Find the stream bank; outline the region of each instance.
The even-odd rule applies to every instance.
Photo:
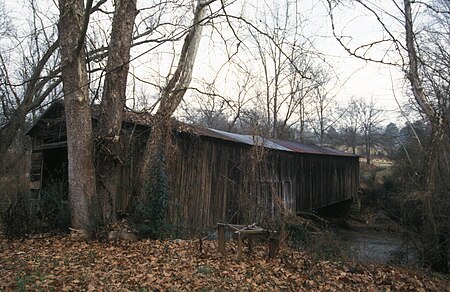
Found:
[[[322,218],[328,223],[325,229],[333,235],[341,248],[343,256],[346,258],[366,263],[389,264],[407,266],[416,266],[418,262],[418,256],[416,251],[412,248],[410,239],[406,238],[399,224],[390,218],[381,210],[373,206],[367,206],[367,200],[363,198],[363,209],[361,210],[360,206],[361,202],[350,204],[343,204],[323,209],[318,211],[317,215]]]

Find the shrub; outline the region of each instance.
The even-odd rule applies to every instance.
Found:
[[[42,190],[39,205],[39,216],[40,218],[42,231],[68,231],[70,226],[70,213],[67,202],[68,202],[68,198],[67,183],[63,181],[54,180]]]
[[[293,246],[298,247],[304,245],[306,241],[309,237],[310,236],[310,232],[303,226],[298,224],[287,223],[286,226],[287,237],[289,241]]]
[[[25,237],[29,233],[32,231],[30,214],[29,210],[29,206],[24,198],[19,198],[16,202],[12,202],[2,217],[4,229],[5,236],[9,239],[21,239]]]
[[[324,231],[319,233],[315,233],[306,243],[306,247],[309,252],[318,260],[339,261],[343,260],[345,257],[345,249],[342,242],[340,241],[334,233],[328,231]]]

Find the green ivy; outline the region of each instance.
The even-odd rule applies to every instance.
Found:
[[[166,215],[168,210],[170,189],[168,185],[168,180],[166,166],[165,154],[163,149],[159,149],[150,174],[150,181],[145,188],[146,200],[144,206],[138,208],[140,213],[135,223],[135,227],[141,236],[153,238],[162,238],[167,237],[170,229],[166,221]]]

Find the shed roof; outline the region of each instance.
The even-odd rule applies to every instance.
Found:
[[[199,136],[212,138],[220,140],[249,145],[256,145],[275,150],[307,154],[312,154],[338,156],[357,157],[359,156],[348,153],[327,147],[320,146],[312,144],[304,144],[299,142],[267,138],[254,135],[238,134],[210,128],[205,128],[187,124],[175,120],[175,127],[178,132],[187,133]],[[148,113],[140,112],[126,111],[124,115],[124,122],[134,124],[145,126],[151,126],[154,122],[153,116]],[[50,106],[25,134],[30,135],[31,136],[40,120],[44,119],[46,115],[50,115],[53,111],[53,109],[63,106],[63,102],[56,102]],[[99,114],[98,107],[93,107],[93,117],[98,118]]]

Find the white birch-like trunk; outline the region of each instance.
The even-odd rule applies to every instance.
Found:
[[[142,192],[142,188],[148,183],[148,176],[152,161],[153,161],[158,147],[165,143],[168,124],[170,118],[177,108],[183,99],[185,93],[192,79],[192,75],[197,54],[202,34],[202,22],[205,18],[207,5],[215,1],[203,1],[199,0],[196,7],[193,22],[184,42],[177,68],[163,91],[159,107],[156,114],[156,122],[159,123],[152,128],[152,132],[147,142],[146,148],[140,166],[137,188],[139,193]]]

